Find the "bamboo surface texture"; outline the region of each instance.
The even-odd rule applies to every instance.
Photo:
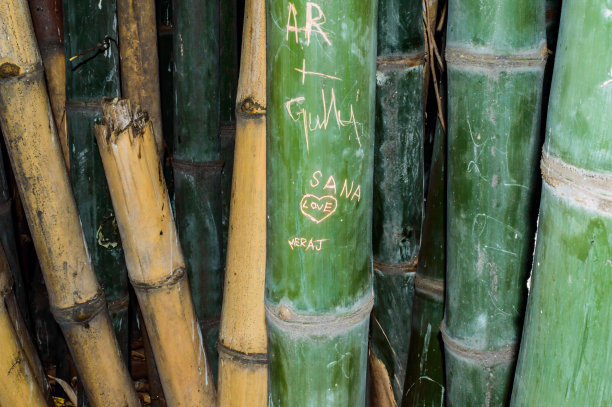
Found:
[[[373,302],[371,274],[371,227],[376,55],[376,1],[315,2],[268,0],[267,29],[267,239],[266,310],[268,333],[269,375],[269,406],[346,406],[357,407],[365,405],[369,315]]]
[[[612,255],[612,131],[609,114],[612,104],[612,84],[610,70],[612,55],[598,51],[612,48],[612,26],[608,9],[599,0],[565,1],[563,6],[548,115],[545,144],[543,150],[541,168],[543,181],[538,230],[530,291],[512,397],[511,406],[584,406],[607,405],[612,398],[612,389],[610,385],[612,349],[609,339],[612,305],[610,272]]]
[[[21,406],[44,407],[48,406],[40,380],[45,378],[38,377],[36,369],[32,363],[37,363],[30,359],[31,354],[26,353],[22,345],[24,337],[18,334],[14,321],[11,317],[8,307],[7,299],[14,296],[12,289],[13,283],[10,269],[2,246],[0,246],[0,349],[3,349],[0,353],[0,406]],[[31,343],[27,337],[30,347],[32,347]]]
[[[446,393],[448,406],[496,406],[506,404],[509,399],[526,298],[526,280],[531,261],[535,220],[533,214],[535,193],[537,189],[537,155],[539,143],[543,72],[546,58],[544,0],[502,0],[483,3],[478,0],[449,0],[446,57],[448,72],[448,106],[447,267],[445,315],[441,331],[445,348]]]
[[[220,152],[219,135],[219,0],[187,0],[173,2],[174,40],[174,124],[173,162],[175,201],[178,231],[190,278],[192,293],[198,317],[202,326],[213,372],[216,378],[218,354],[216,349],[222,300],[223,275],[221,173],[223,165]]]
[[[445,154],[446,146],[444,133],[439,122],[436,129],[429,184],[426,212],[423,228],[422,242],[415,279],[415,292],[412,315],[410,343],[402,406],[407,407],[415,406],[444,407],[445,390],[444,383],[443,348],[439,328],[443,318],[444,304],[445,256]]]
[[[422,2],[418,0],[403,1],[391,0],[380,0],[378,14],[378,51],[376,81],[377,80],[374,164],[373,240],[374,280],[375,302],[371,318],[371,338],[370,365],[373,386],[371,393],[373,406],[396,406],[401,403],[410,339],[415,274],[420,243],[423,212],[423,70],[425,59]],[[375,369],[382,365],[385,369]]]
[[[30,11],[39,48],[43,62],[51,106],[65,161],[69,166],[69,154],[65,105],[66,101],[66,70],[62,7],[62,0],[29,0]]]
[[[139,403],[126,368],[123,363],[117,341],[113,333],[103,293],[91,264],[85,243],[75,201],[72,195],[58,137],[56,133],[44,80],[42,62],[38,52],[26,0],[11,0],[0,3],[0,121],[7,148],[49,294],[50,306],[63,331],[92,406],[136,407]]]
[[[237,100],[237,126],[231,207],[229,225],[228,247],[219,343],[219,407],[239,407],[243,406],[266,407],[268,402],[267,340],[265,319],[264,298],[266,254],[266,50],[265,0],[246,0],[242,58]]]
[[[204,341],[195,312],[182,253],[158,156],[151,123],[146,116],[137,109],[133,114],[128,100],[110,99],[103,103],[104,117],[101,125],[96,125],[96,135],[114,206],[125,251],[130,279],[136,293],[152,347],[167,403],[171,406],[215,406],[215,390],[204,349]]]
[[[163,156],[164,146],[162,126],[162,121],[157,43],[157,30],[155,8],[155,0],[117,0],[117,14],[120,51],[121,79],[122,96],[129,99],[133,103],[140,106],[149,116],[152,122],[160,160]]]
[[[129,345],[128,332],[128,308],[129,302],[127,272],[116,221],[93,131],[94,124],[102,117],[101,98],[119,96],[120,91],[119,64],[119,52],[117,45],[116,0],[99,2],[95,0],[64,0],[64,21],[67,62],[67,101],[66,105],[70,155],[70,176],[87,244],[93,264],[105,293],[115,330],[123,355],[127,358]]]

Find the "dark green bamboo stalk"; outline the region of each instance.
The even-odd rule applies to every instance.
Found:
[[[375,302],[371,322],[371,339],[372,403],[376,406],[395,406],[401,402],[410,338],[415,274],[420,243],[423,211],[423,67],[425,60],[422,2],[418,0],[401,1],[395,0],[379,0],[378,35],[376,127],[374,182],[373,240]],[[385,369],[375,369],[381,364],[373,359],[383,362]],[[389,387],[393,388],[393,395],[388,394]]]
[[[445,317],[441,331],[445,347],[446,393],[448,406],[498,406],[508,403],[520,335],[526,294],[525,283],[531,260],[534,225],[533,207],[537,184],[536,167],[539,143],[543,72],[545,61],[545,39],[544,0],[503,0],[485,3],[475,0],[449,0],[446,58],[448,69],[448,118],[447,266]]]
[[[592,406],[609,404],[612,394],[609,379],[612,375],[610,334],[612,305],[610,272],[612,260],[612,130],[609,113],[612,107],[611,53],[586,50],[603,50],[612,47],[611,11],[600,0],[564,1],[548,115],[546,137],[541,165],[543,184],[531,285],[522,340],[512,396],[511,406]]]
[[[116,97],[120,94],[118,49],[117,45],[116,4],[114,0],[100,2],[96,0],[63,0],[65,43],[67,60],[66,67],[66,105],[70,158],[70,176],[87,244],[98,278],[104,289],[116,335],[124,357],[128,358],[128,306],[129,302],[127,274],[121,243],[104,172],[93,132],[93,126],[102,117],[101,104],[102,97]]]
[[[439,327],[443,318],[444,302],[445,254],[445,135],[440,124],[436,129],[429,184],[429,188],[421,248],[415,279],[415,293],[413,306],[410,344],[402,406],[407,407],[413,406],[444,407],[444,382],[443,349]]]
[[[222,224],[221,173],[223,164],[220,153],[219,136],[219,0],[187,0],[173,2],[174,35],[173,39],[174,49],[173,54],[175,71],[173,81],[175,97],[173,163],[176,212],[178,231],[187,266],[192,293],[196,310],[205,338],[206,348],[213,374],[216,378],[218,354],[216,348],[219,329],[219,318],[222,301],[223,267],[222,252]]]
[[[376,0],[315,3],[302,1],[269,0],[267,21],[268,101],[267,194],[268,205],[266,303],[269,343],[269,376],[270,406],[364,406],[369,316],[373,301],[371,277],[371,219],[375,96],[376,20],[377,4]],[[242,106],[256,111],[258,106],[248,106],[248,100]]]
[[[225,0],[220,2],[220,70],[219,74],[220,110],[220,129],[219,134],[221,155],[224,162],[222,173],[222,246],[223,252],[222,259],[226,258],[225,254],[227,249],[230,205],[236,131],[236,122],[235,111],[238,77],[240,32],[237,26],[238,13],[236,0]]]

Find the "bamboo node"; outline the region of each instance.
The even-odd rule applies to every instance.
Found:
[[[230,359],[235,361],[240,362],[248,366],[254,365],[267,365],[268,361],[268,357],[266,353],[247,353],[232,349],[226,346],[219,342],[217,346],[220,358]]]
[[[244,99],[237,107],[237,113],[248,115],[264,115],[266,112],[266,107],[256,101],[253,97],[249,96]]]
[[[444,322],[442,322],[440,326],[440,331],[444,345],[446,351],[452,353],[457,356],[471,361],[485,367],[492,367],[501,364],[513,362],[517,358],[518,350],[518,343],[511,344],[501,349],[486,351],[469,348],[449,336]]]
[[[303,334],[314,334],[333,335],[347,330],[365,321],[369,316],[373,307],[374,297],[371,293],[357,302],[357,304],[340,315],[332,313],[320,314],[315,315],[298,313],[288,305],[282,304],[277,305],[266,303],[265,305],[268,324],[273,324],[279,329],[286,330]]]
[[[443,301],[445,293],[444,281],[434,280],[426,277],[420,276],[417,272],[414,283],[416,293],[425,295],[429,297],[433,297],[436,301]]]
[[[8,78],[18,76],[22,73],[21,69],[19,66],[9,62],[6,62],[1,65],[0,66],[0,78]]]
[[[373,263],[373,267],[377,270],[384,274],[389,275],[393,275],[415,273],[417,268],[418,260],[417,256],[411,260],[407,262],[392,264],[381,262],[374,260]]]
[[[187,276],[184,268],[181,267],[174,270],[170,276],[161,280],[152,282],[142,281],[137,281],[133,279],[130,279],[133,286],[135,290],[141,289],[142,290],[153,290],[157,289],[166,288],[175,285]]]
[[[573,166],[556,157],[550,155],[544,151],[542,157],[540,166],[543,180],[554,192],[557,195],[562,196],[571,201],[595,210],[611,214],[612,208],[612,175],[594,172]]]
[[[56,308],[52,306],[51,311],[59,325],[69,325],[80,324],[85,325],[101,312],[106,309],[106,302],[104,293],[101,288],[92,298],[85,302],[76,304],[66,308]]]

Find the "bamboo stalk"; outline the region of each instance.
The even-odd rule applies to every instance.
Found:
[[[50,388],[43,367],[33,343],[30,337],[29,331],[17,301],[16,295],[11,284],[10,291],[4,295],[4,305],[12,322],[15,333],[19,340],[19,343],[27,359],[33,377],[38,386],[42,391],[47,400],[50,394]],[[3,245],[0,245],[0,273],[6,272],[10,277],[14,276],[11,273],[9,260]],[[14,277],[12,280],[14,285]]]
[[[397,406],[401,401],[410,341],[415,272],[420,244],[423,213],[423,73],[425,57],[422,4],[421,0],[398,2],[394,0],[380,0],[378,15],[378,40],[376,113],[376,136],[374,154],[374,190],[373,237],[374,281],[375,301],[372,313],[370,350],[369,358],[371,367],[384,365],[384,369],[373,370],[372,376],[376,375],[371,392],[372,406]],[[393,389],[393,395],[388,395],[388,388]]]
[[[444,304],[445,254],[445,146],[445,135],[440,124],[436,128],[425,219],[423,227],[423,237],[415,279],[415,294],[413,306],[410,343],[402,407],[416,406],[443,407],[445,398],[443,352],[439,328],[443,318]]]
[[[88,248],[91,254],[92,262],[105,293],[120,348],[126,361],[129,354],[128,308],[129,302],[127,271],[113,209],[100,158],[97,149],[93,127],[102,115],[100,101],[104,96],[112,97],[120,95],[119,60],[117,42],[116,1],[80,0],[64,0],[64,21],[66,54],[69,60],[67,64],[67,118],[70,152],[70,176]],[[90,23],[84,24],[85,18]]]
[[[160,160],[163,156],[164,148],[161,106],[157,43],[157,31],[155,9],[155,0],[117,0],[117,14],[121,61],[121,75],[122,95],[141,107],[148,113],[152,122]]]
[[[158,45],[160,93],[162,116],[162,128],[166,153],[167,162],[165,166],[166,181],[171,196],[173,196],[173,183],[172,169],[170,164],[170,159],[173,147],[173,128],[174,106],[173,83],[173,59],[172,61],[173,44],[172,5],[170,0],[156,0],[157,37]]]
[[[66,71],[62,8],[62,0],[29,0],[29,4],[35,32],[43,62],[51,106],[66,165],[69,166],[69,153],[65,105],[66,101]]]
[[[12,289],[13,283],[8,263],[3,249],[0,244],[0,346],[1,350],[0,355],[0,405],[13,406],[48,406],[43,388],[44,383],[40,380],[44,378],[37,375],[35,360],[29,359],[33,355],[25,351],[22,345],[24,338],[18,333],[14,323],[11,317],[11,312],[8,308],[7,299],[14,296]]]
[[[203,328],[213,373],[216,379],[218,365],[217,342],[223,291],[222,226],[221,172],[224,165],[220,155],[219,132],[219,0],[188,0],[173,2],[174,36],[174,98],[175,102],[174,119],[173,167],[176,211],[178,232],[190,275],[191,287],[197,315]]]
[[[268,2],[267,59],[267,229],[266,304],[269,364],[269,404],[276,406],[365,406],[369,314],[373,303],[371,272],[371,227],[376,53],[376,1],[353,0],[321,3],[272,0]],[[243,106],[258,109],[258,100],[248,100]]]
[[[446,392],[448,406],[494,406],[506,404],[509,400],[526,296],[525,283],[531,259],[535,220],[533,211],[537,192],[536,164],[539,142],[543,73],[546,58],[544,12],[544,0],[503,0],[484,4],[466,0],[450,0],[448,10],[446,59],[448,70],[448,142],[447,267],[445,315],[441,331],[445,347]]]
[[[222,259],[226,259],[227,249],[231,199],[232,179],[234,160],[234,153],[236,133],[236,118],[235,111],[238,81],[239,39],[240,38],[237,25],[238,13],[236,0],[225,0],[220,2],[220,45],[219,52],[220,70],[219,75],[220,111],[220,123],[219,136],[221,156],[224,163],[222,173]]]
[[[144,113],[137,112],[132,114],[129,101],[116,99],[103,102],[104,117],[101,125],[96,126],[96,136],[108,181],[122,239],[125,249],[130,279],[136,293],[146,325],[168,406],[213,406],[215,402],[214,386],[203,346],[204,342],[191,297],[184,261],[157,152],[151,123]]]
[[[141,324],[140,330],[143,338],[143,346],[146,360],[147,372],[147,376],[151,401],[151,407],[166,407],[166,402],[158,370],[156,365],[149,335],[145,324]],[[141,313],[139,311],[139,319],[143,320]]]
[[[238,407],[242,406],[267,407],[268,397],[267,342],[264,303],[266,248],[266,119],[265,0],[247,0],[245,7],[245,18],[241,68],[237,100],[237,128],[230,217],[230,227],[222,313],[219,342],[219,407]]]
[[[16,238],[16,231],[13,219],[13,193],[9,187],[7,178],[5,172],[4,159],[0,153],[0,243],[4,248],[8,263],[13,277],[13,281],[15,285],[15,292],[23,318],[27,326],[29,325],[30,317],[27,294],[21,267],[19,260]]]
[[[46,91],[40,56],[37,49],[26,0],[8,0],[0,4],[0,122],[15,176],[49,292],[50,306],[56,319],[61,326],[85,387],[88,398],[93,406],[138,406],[138,400],[123,362],[107,311],[105,300],[88,255],[74,199],[71,193],[69,182]]]
[[[511,406],[589,406],[609,404],[612,394],[609,384],[612,367],[609,362],[612,348],[609,340],[612,304],[610,270],[612,255],[612,155],[610,118],[612,83],[610,72],[612,55],[595,51],[610,48],[612,44],[612,28],[606,9],[599,0],[565,1],[563,7],[549,105],[546,135],[541,164],[543,182],[537,235],[530,290],[512,397]]]

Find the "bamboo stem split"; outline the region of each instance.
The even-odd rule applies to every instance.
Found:
[[[173,406],[213,406],[215,402],[215,390],[204,349],[204,342],[190,293],[184,258],[180,246],[154,138],[152,125],[146,114],[142,113],[137,109],[133,114],[128,100],[108,99],[103,102],[104,117],[101,125],[96,125],[95,132],[111,195],[125,252],[129,276],[137,296],[147,329],[167,402]]]
[[[26,0],[9,0],[0,3],[0,122],[13,169],[49,294],[50,306],[63,331],[92,406],[134,407],[138,405],[137,397],[122,359],[101,292],[86,247],[83,233],[54,124],[43,75],[41,59],[36,44]]]

